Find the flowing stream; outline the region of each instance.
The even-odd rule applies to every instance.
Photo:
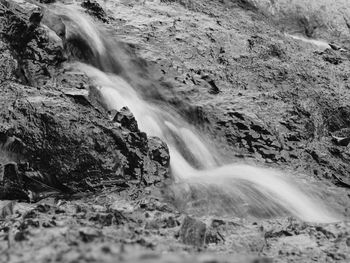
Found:
[[[119,110],[125,106],[129,108],[137,120],[140,129],[150,135],[159,137],[167,143],[170,151],[170,159],[171,172],[176,182],[174,188],[175,198],[182,200],[185,207],[200,208],[207,213],[226,213],[236,215],[267,216],[267,217],[291,214],[305,221],[322,222],[330,222],[339,220],[320,200],[294,182],[281,171],[243,164],[237,164],[223,165],[219,160],[217,150],[208,142],[206,137],[189,124],[165,102],[160,106],[143,99],[142,92],[131,83],[138,77],[130,65],[127,52],[123,51],[123,47],[110,36],[98,28],[92,20],[83,14],[81,10],[73,5],[56,5],[54,11],[61,16],[66,26],[68,43],[74,43],[81,62],[77,62],[72,65],[75,71],[79,71],[85,73],[95,85],[96,90],[107,108]]]

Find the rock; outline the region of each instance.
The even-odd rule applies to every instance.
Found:
[[[335,43],[329,43],[329,45],[333,50],[337,51],[342,49],[340,46]]]
[[[213,79],[209,76],[207,75],[203,75],[202,78],[204,80],[209,84],[211,88],[210,87],[209,93],[212,94],[217,94],[221,91],[220,90]]]
[[[21,241],[27,240],[27,231],[21,230],[17,231],[14,235],[14,241],[19,242],[23,242]]]
[[[331,135],[332,137],[332,141],[336,144],[342,146],[347,146],[350,142],[350,129],[348,128],[345,128],[341,129],[332,133]]]
[[[18,66],[17,62],[14,58],[10,51],[8,45],[3,42],[0,39],[0,83],[7,81],[15,80],[16,78],[16,73]]]
[[[139,132],[137,121],[133,115],[127,107],[123,107],[120,111],[115,112],[115,114],[113,118],[113,121],[119,122],[122,126],[128,129],[132,132]]]
[[[135,132],[116,127],[115,123],[101,116],[100,112],[90,105],[79,103],[64,95],[62,91],[51,86],[47,86],[45,90],[41,90],[12,83],[4,85],[0,91],[0,104],[3,109],[0,113],[0,135],[7,135],[3,138],[16,138],[12,148],[21,153],[15,155],[27,160],[32,171],[23,171],[27,178],[40,178],[45,184],[57,187],[59,181],[77,187],[88,187],[85,180],[100,182],[102,177],[108,180],[119,180],[140,179],[141,175],[147,172],[147,177],[156,175],[160,179],[157,170],[161,169],[161,164],[149,158],[147,138],[146,134],[138,131],[137,124],[133,116],[128,110],[124,109],[119,116],[122,124]],[[145,171],[144,165],[145,161],[155,168]],[[18,194],[24,197],[23,189]],[[8,186],[8,183],[1,182],[3,186]],[[20,141],[24,143],[21,147]]]
[[[55,3],[57,1],[55,0],[39,0],[41,4],[42,3],[47,4]]]
[[[79,234],[82,241],[88,243],[86,242],[91,242],[95,239],[101,236],[101,232],[96,229],[89,227],[83,227],[79,229]]]
[[[0,220],[5,219],[7,216],[11,216],[13,213],[15,202],[13,201],[0,201]]]
[[[1,0],[9,6],[9,12],[4,12],[5,15],[0,17],[0,23],[3,25],[0,27],[0,31],[2,34],[3,40],[8,43],[19,62],[17,72],[18,77],[25,83],[32,85],[40,85],[46,83],[50,77],[54,74],[56,66],[66,59],[64,55],[62,43],[54,41],[50,36],[48,29],[40,25],[43,15],[42,11],[36,5],[23,1],[17,1]],[[3,8],[0,5],[0,14]]]
[[[73,98],[73,100],[77,103],[79,103],[85,106],[92,106],[88,98],[88,94],[89,95],[87,90],[68,90],[63,93],[69,97]]]
[[[323,56],[323,60],[332,64],[337,65],[341,64],[343,61],[344,60],[340,57],[334,54],[324,54]]]
[[[20,173],[19,175],[17,164],[15,163],[0,164],[0,173],[2,170],[2,174],[0,174],[0,200],[2,199],[21,200],[27,200],[29,199],[25,188],[24,187],[22,178],[20,178]]]
[[[116,221],[113,214],[111,213],[96,213],[96,214],[90,217],[89,220],[95,223],[97,223],[102,226],[110,226]]]
[[[87,13],[103,21],[104,22],[108,22],[108,19],[106,13],[98,2],[94,0],[84,0],[81,4],[82,7],[86,9]]]
[[[160,139],[157,137],[150,137],[148,141],[148,144],[150,156],[151,160],[157,161],[159,163],[163,166],[166,167],[168,167],[170,162],[170,158],[168,146]]]
[[[135,207],[130,203],[123,200],[115,200],[111,205],[109,209],[112,211],[117,212],[124,214],[131,214],[135,211]]]
[[[350,246],[350,238],[347,238],[346,240],[346,244],[349,248]]]
[[[220,219],[213,219],[211,223],[211,227],[213,228],[217,228],[221,226],[225,226],[227,224],[224,220]]]
[[[225,240],[223,236],[217,231],[212,229],[208,229],[207,234],[206,232],[205,243],[208,244],[217,244],[221,242],[225,242]]]
[[[32,12],[29,18],[29,22],[35,25],[35,26],[39,26],[41,21],[43,17],[43,13],[39,10],[35,10],[37,11]]]
[[[206,224],[196,219],[186,216],[181,226],[180,233],[180,238],[183,243],[187,245],[190,245],[198,247],[204,246],[207,229]]]
[[[49,9],[45,9],[44,11],[44,15],[42,19],[42,24],[49,28],[48,35],[51,36],[54,34],[62,40],[62,48],[64,43],[65,45],[66,35],[66,26],[63,21],[62,18],[53,12],[52,13]]]

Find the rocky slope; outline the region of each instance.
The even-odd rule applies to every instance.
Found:
[[[350,15],[350,8],[347,0],[328,1],[319,1],[315,0],[307,1],[296,0],[288,1],[284,0],[270,1],[255,1],[253,0],[252,3],[261,11],[272,19],[280,29],[288,33],[297,33],[312,38],[316,38],[324,39],[331,43],[331,42],[340,43],[349,48],[349,43],[350,25],[349,21]]]
[[[105,261],[150,262],[286,262],[292,261],[345,262],[349,260],[349,231],[350,201],[348,192],[350,179],[349,166],[349,60],[346,24],[337,13],[349,9],[347,2],[339,1],[329,9],[314,1],[300,7],[299,1],[272,1],[210,1],[203,0],[159,1],[109,1],[103,2],[83,1],[82,6],[111,37],[123,42],[135,68],[145,73],[145,82],[129,79],[148,99],[165,101],[171,104],[190,122],[201,130],[222,150],[218,158],[223,162],[242,161],[277,167],[318,187],[319,194],[345,217],[343,222],[323,225],[304,223],[292,218],[264,219],[241,219],[232,215],[187,217],[178,211],[183,205],[175,207],[161,198],[160,189],[153,186],[165,183],[168,177],[169,154],[166,146],[159,139],[148,136],[138,129],[136,121],[127,109],[117,112],[107,112],[96,95],[96,89],[84,75],[67,70],[70,61],[85,58],[73,50],[65,34],[65,25],[50,9],[50,1],[40,1],[0,0],[0,146],[0,198],[27,201],[40,201],[39,205],[6,201],[0,203],[0,262],[46,261],[50,260],[66,262]],[[335,42],[327,48],[290,37],[287,33],[320,39],[326,43]],[[318,15],[318,8],[327,13],[327,17]],[[294,17],[295,11],[301,8],[300,17]]]
[[[59,38],[50,39],[50,29],[39,25],[42,14],[35,5],[12,2],[6,2],[10,7],[2,6],[2,38],[3,36],[1,62],[3,69],[1,105],[2,104],[0,133],[4,172],[1,198],[6,199],[12,198],[12,187],[24,187],[23,191],[41,192],[34,185],[32,190],[31,180],[42,180],[44,192],[54,190],[70,193],[74,191],[58,183],[57,179],[62,183],[69,184],[70,188],[85,189],[95,182],[105,179],[126,188],[130,185],[150,185],[163,180],[166,174],[168,160],[167,149],[158,139],[148,137],[138,129],[136,121],[127,108],[120,112],[106,113],[97,99],[89,95],[89,81],[81,75],[67,75],[62,64],[67,58]],[[154,152],[164,151],[165,162],[159,157],[154,159]],[[7,165],[15,166],[15,174],[7,173]],[[14,182],[10,189],[6,187],[15,176],[21,182]],[[33,21],[37,16],[38,22]]]

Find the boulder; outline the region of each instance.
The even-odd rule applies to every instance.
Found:
[[[98,2],[94,0],[84,0],[81,4],[82,7],[85,8],[87,13],[99,19],[104,22],[108,22],[107,14]]]
[[[0,131],[2,162],[6,167],[1,186],[1,198],[20,199],[28,199],[28,190],[32,192],[46,192],[50,189],[57,193],[69,192],[61,183],[68,185],[71,189],[86,190],[96,183],[100,184],[101,180],[108,182],[116,182],[125,181],[127,186],[148,184],[149,185],[160,181],[167,175],[167,167],[150,158],[147,134],[136,130],[137,122],[131,122],[131,131],[125,128],[121,124],[110,120],[90,104],[80,103],[70,92],[67,96],[62,86],[46,86],[45,90],[10,82],[6,82],[0,91]],[[133,121],[130,114],[125,114],[121,120]],[[24,182],[19,180],[19,174],[25,178]],[[157,178],[157,180],[144,180],[144,178]],[[35,180],[41,187],[34,185]],[[15,167],[19,167],[20,174]],[[27,163],[26,167],[21,163]],[[13,162],[10,166],[9,162]]]
[[[170,158],[168,146],[160,139],[157,137],[150,137],[148,141],[149,151],[151,160],[157,161],[159,163],[163,166],[168,167],[170,163]]]
[[[114,114],[113,121],[119,122],[122,126],[133,132],[137,132],[139,131],[137,123],[135,118],[131,112],[127,107],[123,107],[120,111],[115,111]]]
[[[11,54],[14,54],[18,62],[17,70],[17,75],[23,83],[36,86],[39,86],[46,83],[55,72],[57,65],[66,60],[63,50],[63,45],[61,41],[54,40],[51,36],[49,28],[41,25],[42,19],[44,15],[43,11],[37,6],[28,2],[20,1],[16,1],[0,0],[0,33],[2,41],[7,42],[11,49]]]
[[[194,218],[187,216],[186,216],[181,226],[180,233],[180,238],[181,240],[184,244],[199,247],[203,246],[205,244],[207,227],[206,228],[206,224]]]

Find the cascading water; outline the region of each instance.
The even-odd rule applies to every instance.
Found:
[[[103,100],[103,104],[109,109],[119,110],[126,105],[135,116],[138,122],[140,129],[153,136],[158,136],[168,144],[171,159],[170,163],[172,175],[175,179],[174,193],[175,197],[189,203],[193,209],[203,207],[206,213],[226,213],[238,215],[271,216],[277,216],[288,213],[307,221],[322,222],[337,221],[336,217],[332,216],[319,200],[302,190],[279,171],[242,164],[223,165],[217,158],[217,152],[195,128],[188,124],[169,106],[165,105],[161,107],[146,101],[139,95],[140,91],[135,90],[130,83],[139,77],[132,72],[125,53],[120,46],[105,34],[100,31],[89,18],[83,15],[76,7],[56,5],[55,10],[63,19],[67,27],[67,42],[74,45],[73,49],[78,47],[79,58],[83,61],[72,64],[73,68],[86,74],[94,83],[98,92]]]

